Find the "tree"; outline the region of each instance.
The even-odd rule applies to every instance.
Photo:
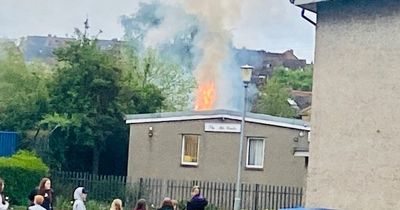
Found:
[[[13,42],[5,42],[0,44],[0,125],[0,129],[5,130],[12,130],[24,133],[29,130],[36,129],[37,123],[47,111],[47,103],[48,97],[47,86],[47,82],[51,80],[51,73],[47,71],[43,71],[43,69],[47,69],[47,66],[41,65],[35,63],[31,64],[25,64],[22,54]]]
[[[191,102],[191,97],[196,84],[192,72],[193,66],[197,63],[196,57],[201,51],[195,47],[194,41],[198,33],[199,23],[195,16],[185,13],[183,9],[179,7],[170,5],[160,4],[156,2],[140,3],[138,10],[133,16],[123,16],[121,22],[125,30],[126,45],[122,56],[130,62],[127,63],[130,70],[135,72],[128,72],[136,77],[141,78],[143,83],[151,83],[160,89],[165,97],[164,105],[161,111],[178,111],[187,110]],[[145,44],[149,34],[158,28],[172,14],[177,15],[185,20],[179,30],[173,33],[169,30],[154,38],[156,39],[153,48],[146,48]]]
[[[292,89],[296,90],[311,91],[312,89],[312,80],[313,72],[312,67],[307,67],[303,70],[295,69],[286,69],[283,67],[278,67],[277,70],[276,68],[272,77],[273,78],[280,84],[291,88]]]
[[[123,66],[123,81],[126,86],[143,88],[148,90],[144,92],[161,91],[159,94],[165,96],[162,98],[163,104],[161,107],[160,98],[153,98],[153,104],[156,105],[156,104],[160,105],[158,111],[181,111],[187,109],[190,101],[190,95],[195,86],[195,81],[191,73],[187,72],[186,73],[182,67],[176,64],[168,62],[160,57],[155,50],[148,49],[145,54],[140,55],[132,48],[126,46],[122,49],[121,56],[121,66]],[[138,109],[139,113],[150,112],[154,112],[157,110],[144,110]],[[149,106],[145,105],[143,106],[147,107]]]
[[[113,136],[113,126],[120,126],[123,121],[123,117],[118,108],[117,97],[119,93],[120,87],[119,81],[121,76],[121,71],[115,64],[115,58],[101,51],[96,44],[96,40],[92,40],[86,37],[86,34],[79,34],[78,40],[69,42],[66,46],[55,51],[56,58],[59,63],[55,73],[54,82],[51,88],[50,96],[50,106],[54,112],[64,115],[69,119],[73,117],[78,120],[73,124],[69,124],[70,128],[66,129],[68,139],[71,143],[72,148],[82,147],[91,150],[92,156],[92,172],[98,174],[100,154],[105,148],[105,141]]]
[[[53,150],[53,155],[58,161],[54,162],[55,167],[72,170],[87,170],[89,166],[96,175],[99,171],[99,161],[106,156],[113,160],[118,155],[124,154],[125,158],[120,156],[118,160],[127,158],[128,131],[123,118],[125,113],[146,113],[159,111],[163,105],[163,97],[160,90],[150,82],[139,86],[141,79],[134,75],[127,80],[124,67],[117,49],[106,51],[100,49],[96,43],[96,39],[91,39],[84,33],[77,31],[78,39],[70,42],[64,47],[57,49],[55,53],[58,63],[54,76],[54,81],[50,89],[50,107],[52,112],[41,121],[41,125],[53,131],[50,139],[50,143]],[[114,151],[115,147],[122,151]],[[121,166],[127,161],[122,161]],[[111,149],[108,145],[114,145]],[[79,162],[80,164],[73,164]]]
[[[269,79],[267,84],[263,86],[259,93],[260,95],[257,101],[254,112],[260,113],[283,117],[293,117],[295,114],[295,110],[288,104],[287,99],[290,98],[290,91],[274,79]]]

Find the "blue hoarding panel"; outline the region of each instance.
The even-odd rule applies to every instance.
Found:
[[[8,132],[0,131],[0,157],[3,156],[9,156],[13,155],[16,151],[17,141],[17,133],[15,132]]]

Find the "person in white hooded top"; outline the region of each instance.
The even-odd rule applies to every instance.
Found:
[[[9,204],[6,200],[4,196],[3,190],[4,190],[5,185],[4,180],[0,178],[0,210],[7,210],[9,206]]]
[[[74,200],[75,200],[73,204],[73,210],[86,210],[86,208],[84,202],[86,201],[87,193],[87,192],[84,187],[79,187],[75,189],[74,194]]]

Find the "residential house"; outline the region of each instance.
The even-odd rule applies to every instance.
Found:
[[[310,106],[311,106],[312,100],[312,93],[313,92],[309,91],[291,90],[291,96],[292,98],[296,103],[300,110],[302,110]]]
[[[299,115],[300,119],[304,120],[302,121],[310,122],[311,120],[311,113],[312,107],[310,106],[306,108],[305,108],[301,110],[300,109]]]
[[[277,53],[267,52],[263,50],[251,50],[243,48],[244,49],[235,49],[234,51],[235,59],[237,63],[244,64],[248,64],[254,66],[252,82],[254,82],[257,84],[261,84],[267,79],[272,76],[273,72],[276,67],[281,66],[291,69],[301,69],[306,67],[306,60],[297,58],[294,54],[293,50],[288,50],[282,53]]]
[[[398,107],[400,103],[400,72],[398,68],[400,64],[400,40],[397,36],[400,32],[400,2],[393,0],[291,0],[294,4],[312,12],[317,13],[315,55],[312,114],[311,119],[312,127],[310,149],[310,161],[306,197],[306,207],[325,207],[335,209],[400,209],[400,152],[400,111]]]
[[[47,36],[28,36],[20,40],[19,47],[23,53],[25,61],[31,61],[38,60],[43,61],[48,63],[52,63],[55,61],[53,51],[57,48],[64,46],[68,41],[77,40],[74,38],[66,38],[49,35]],[[105,50],[110,49],[115,46],[120,44],[121,42],[116,39],[110,40],[97,40],[97,43],[101,50]]]
[[[236,179],[241,125],[241,112],[226,110],[213,110],[207,111],[165,113],[126,115],[126,122],[130,127],[128,170],[127,175],[135,179],[142,177],[167,179],[213,181],[234,183]],[[296,119],[289,119],[260,114],[247,113],[244,133],[242,179],[242,183],[296,186],[304,187],[308,160],[308,133],[310,129],[306,122]]]
[[[307,91],[291,90],[291,99],[295,102],[297,109],[298,113],[297,111],[298,118],[303,120],[307,122],[310,122],[311,118],[311,111],[312,97],[312,93],[311,91]]]

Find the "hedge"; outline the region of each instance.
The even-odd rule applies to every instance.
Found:
[[[9,197],[10,203],[14,205],[28,205],[28,200],[27,198],[29,194],[39,183],[42,178],[48,176],[49,169],[38,156],[31,152],[25,151],[19,151],[14,155],[8,158],[4,157],[0,157],[0,176],[5,182],[5,187],[4,191],[5,195]]]

